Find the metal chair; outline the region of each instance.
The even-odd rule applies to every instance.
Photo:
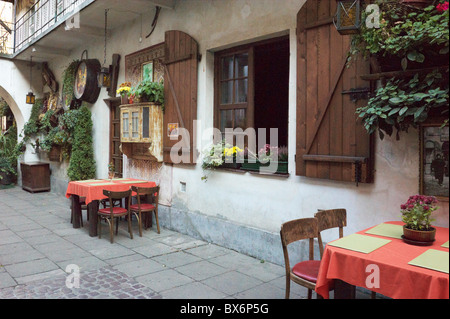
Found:
[[[130,206],[130,210],[136,217],[138,221],[139,229],[139,233],[142,238],[142,231],[143,217],[145,217],[144,224],[145,229],[152,226],[152,216],[152,212],[154,212],[156,220],[157,229],[157,233],[160,234],[160,229],[158,215],[158,200],[160,188],[159,186],[149,188],[132,186],[132,191],[136,193],[137,203]],[[144,201],[143,198],[147,198]]]
[[[120,200],[125,199],[127,209],[120,206],[115,206],[111,205],[110,207],[101,209],[98,210],[98,234],[101,239],[101,220],[103,219],[107,221],[109,225],[110,231],[110,240],[112,244],[114,240],[114,223],[116,223],[116,236],[118,233],[118,222],[120,217],[127,216],[128,224],[128,229],[131,239],[133,239],[132,229],[131,224],[131,215],[129,205],[131,201],[131,194],[132,194],[131,190],[120,192],[116,192],[105,190],[103,190],[103,194],[108,197],[110,203],[112,203],[116,200]]]

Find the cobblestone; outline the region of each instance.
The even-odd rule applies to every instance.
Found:
[[[105,267],[98,269],[80,273],[80,287],[68,288],[66,285],[67,276],[57,276],[57,278],[46,279],[12,287],[0,289],[0,299],[52,299],[56,298],[61,299],[162,299],[160,295],[149,288],[139,283],[132,278],[111,267]]]

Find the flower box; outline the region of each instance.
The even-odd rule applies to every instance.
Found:
[[[270,162],[266,163],[262,163],[258,161],[254,163],[248,162],[248,160],[247,160],[242,164],[241,169],[251,171],[270,173],[269,169],[268,168],[270,164]],[[275,162],[277,165],[277,169],[275,173],[283,174],[287,174],[288,172],[288,162],[284,162],[278,161],[280,162]]]
[[[241,163],[234,162],[232,163],[224,163],[220,166],[221,168],[236,169],[240,169],[241,167]]]

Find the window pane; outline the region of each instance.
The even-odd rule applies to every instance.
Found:
[[[233,128],[240,128],[244,130],[246,129],[246,109],[236,109],[234,110],[235,116],[235,127]]]
[[[248,77],[248,54],[246,53],[247,54],[237,55],[236,58],[236,73],[235,71],[236,76],[235,77],[239,78],[244,77]]]
[[[220,128],[221,132],[225,132],[225,129],[228,128],[233,128],[233,124],[232,119],[233,121],[232,114],[232,110],[223,110],[221,111],[220,120]]]
[[[233,56],[229,57],[226,57],[222,59],[222,80],[232,79],[234,77],[233,74]]]
[[[247,101],[248,83],[248,79],[244,79],[246,80],[237,80],[236,83],[236,98],[235,102],[238,103],[246,103]]]
[[[149,138],[149,107],[144,107],[143,110],[143,119],[142,117],[143,125],[142,131],[143,136],[141,137],[145,138]]]
[[[139,125],[139,113],[137,112],[132,112],[132,137],[134,138],[139,137],[139,131],[138,133]]]
[[[221,104],[231,104],[233,99],[233,81],[229,81],[227,82],[223,82],[221,85]]]
[[[127,113],[123,113],[123,120],[122,118],[123,126],[122,130],[123,132],[123,137],[129,138],[129,114]]]

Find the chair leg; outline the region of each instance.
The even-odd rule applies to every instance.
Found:
[[[132,227],[131,222],[131,214],[129,214],[127,220],[128,218],[128,229],[130,234],[130,238],[133,239]],[[142,235],[141,236],[142,238]]]
[[[98,234],[100,240],[101,238],[101,218],[99,214],[97,218],[98,230]]]
[[[289,299],[290,297],[290,280],[289,276],[286,276],[286,284],[285,299]]]
[[[142,236],[142,214],[140,210],[139,211],[138,223],[139,229],[139,234],[141,238]]]
[[[157,209],[153,212],[155,212],[156,223],[157,227],[157,233],[160,234],[160,229],[158,215],[158,209]]]
[[[112,218],[110,222],[108,218],[110,230],[110,240],[111,244],[113,243],[114,239],[113,240],[114,232],[114,218]]]

